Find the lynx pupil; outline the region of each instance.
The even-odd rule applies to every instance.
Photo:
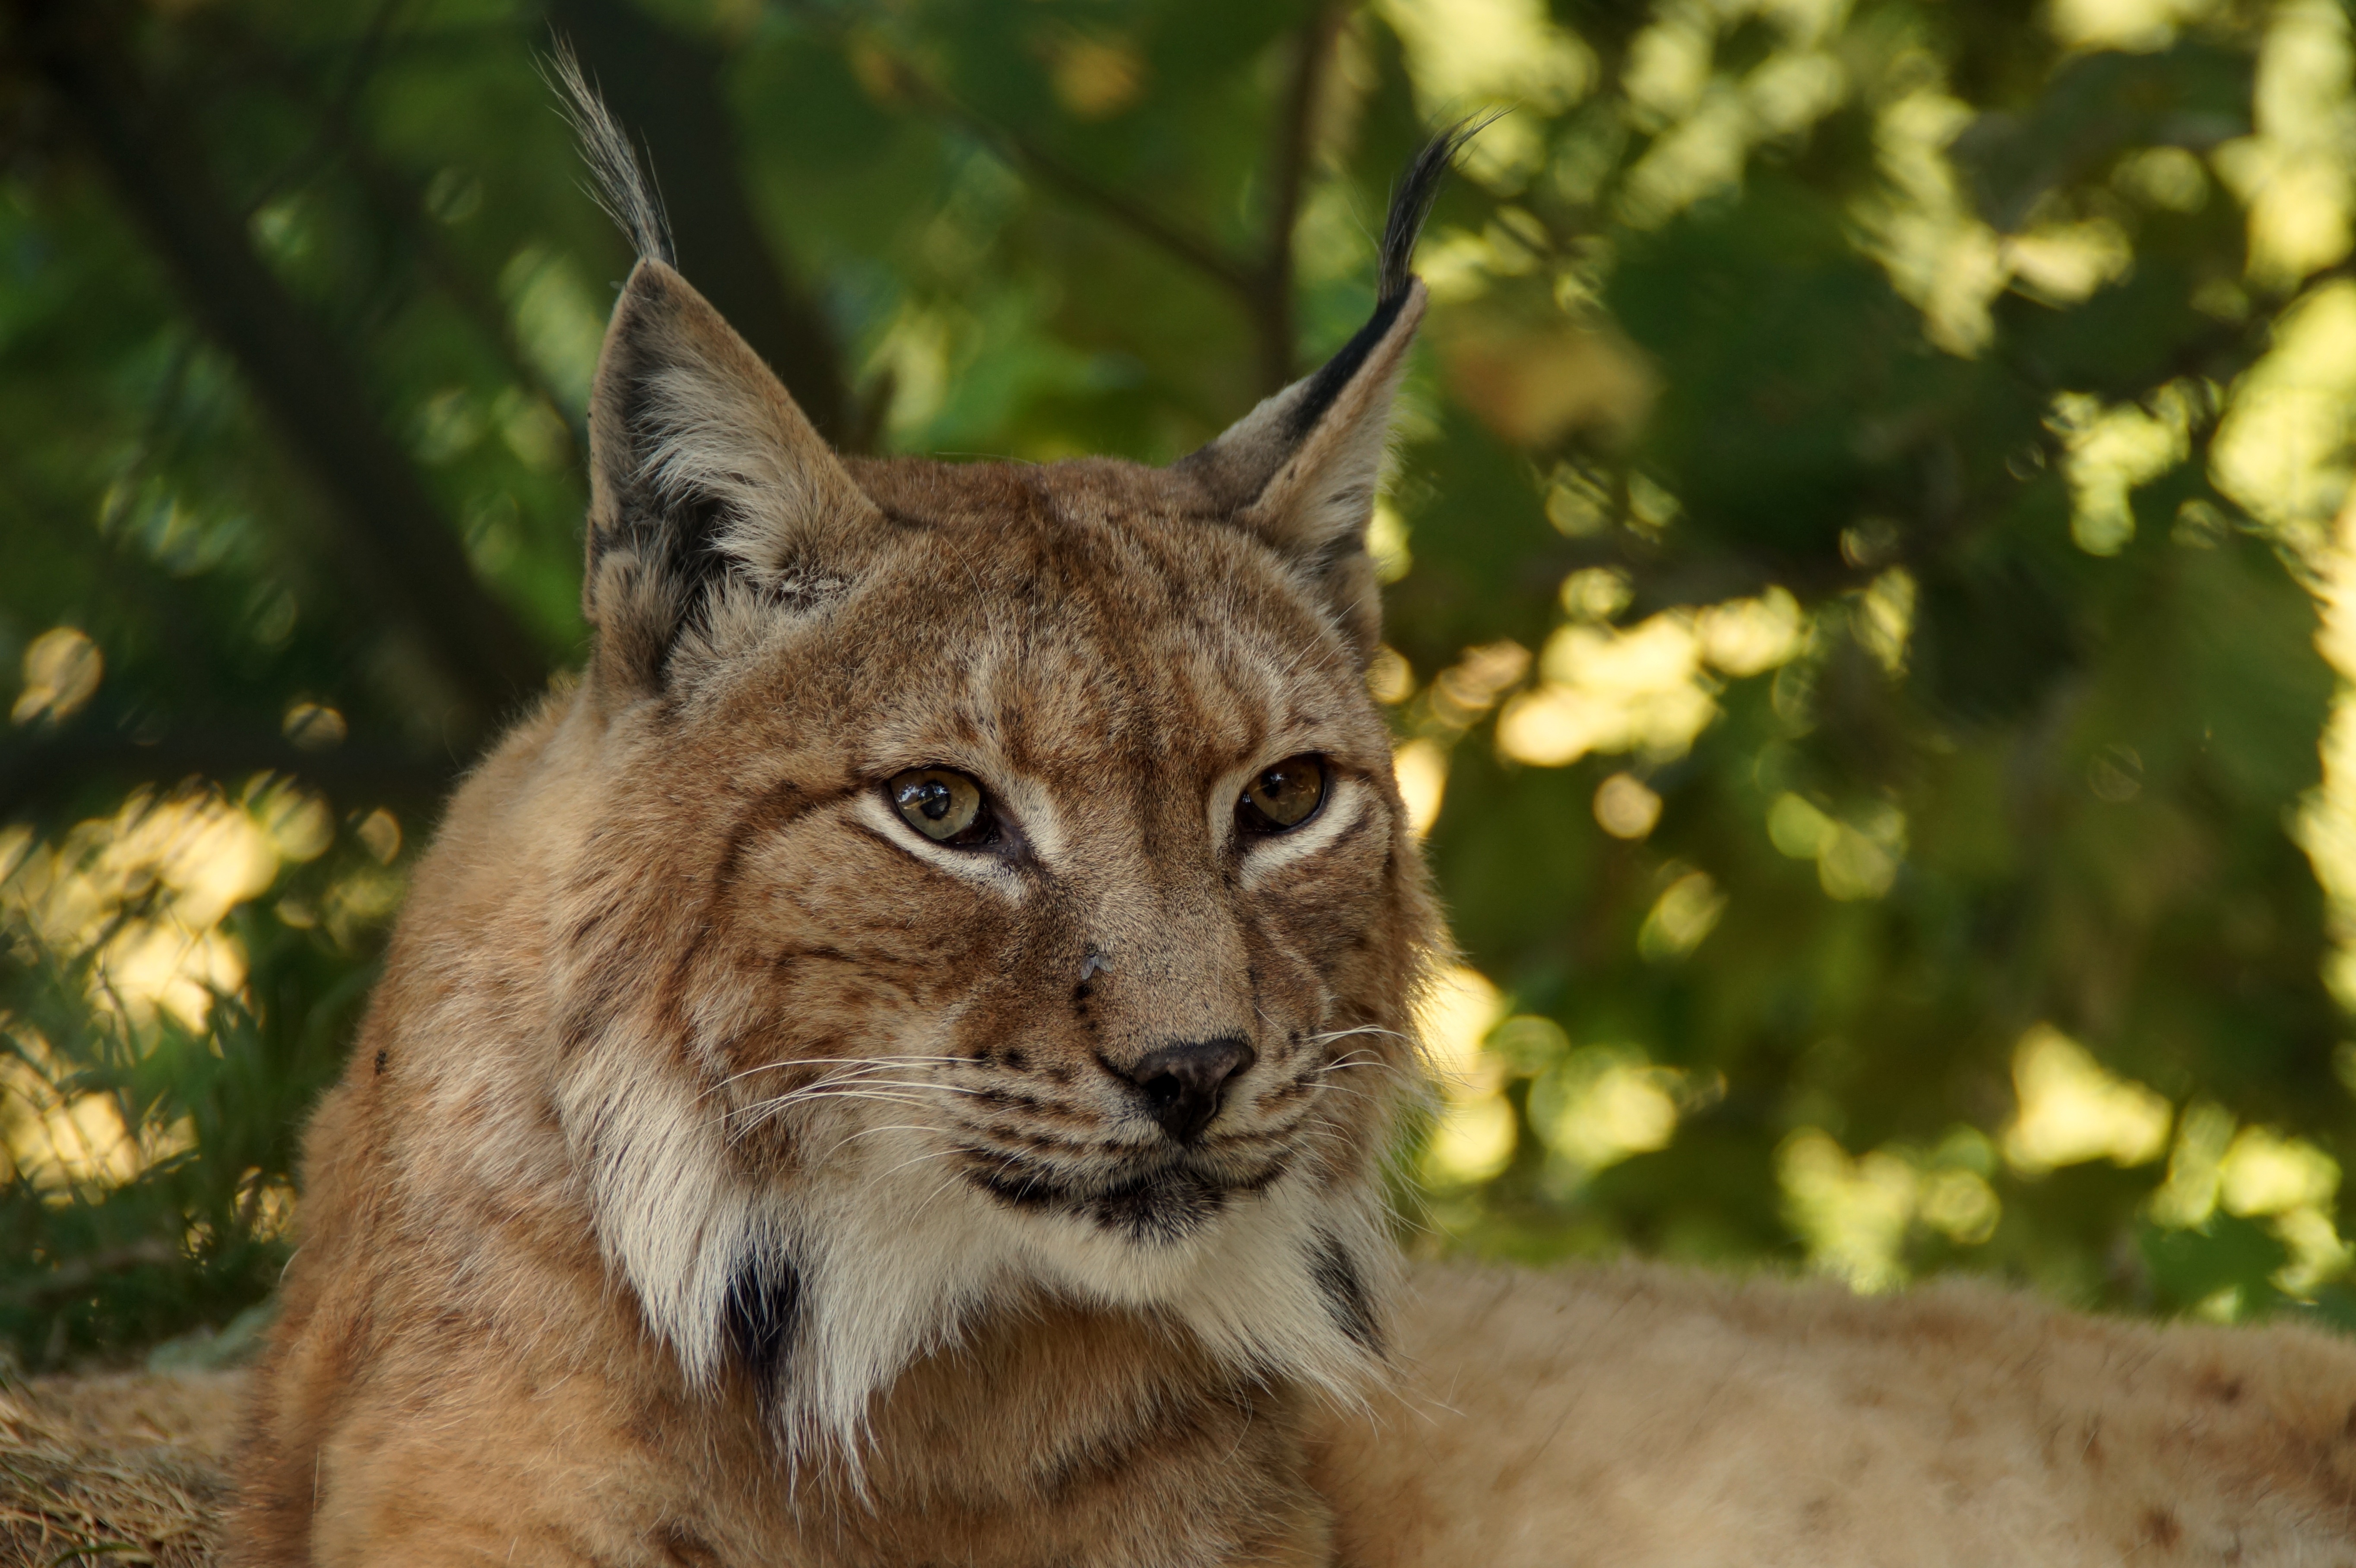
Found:
[[[1326,767],[1320,757],[1305,754],[1285,760],[1260,773],[1247,788],[1237,805],[1238,818],[1246,829],[1265,834],[1282,832],[1300,826],[1313,816],[1324,799],[1327,784]]]
[[[948,768],[924,768],[905,771],[890,780],[886,789],[902,818],[929,839],[956,847],[974,846],[989,838],[991,822],[980,784],[970,777]]]

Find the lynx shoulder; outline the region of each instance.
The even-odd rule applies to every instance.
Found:
[[[1365,679],[1380,613],[1365,539],[1393,395],[1426,302],[1407,261],[1452,140],[1436,141],[1404,176],[1386,230],[1374,316],[1333,359],[1168,469],[1101,459],[1039,465],[842,459],[678,270],[626,142],[573,82],[594,161],[642,253],[613,313],[594,386],[584,605],[597,639],[584,675],[517,727],[460,791],[415,883],[348,1070],[309,1130],[301,1243],[239,1461],[230,1560],[243,1563],[1197,1565],[1555,1563],[1612,1549],[1649,1509],[1697,1509],[1689,1562],[1772,1516],[1783,1559],[1888,1560],[1887,1542],[1967,1539],[1936,1521],[2002,1508],[2046,1558],[2217,1541],[2306,1542],[2347,1527],[2356,1359],[2320,1339],[2173,1335],[2062,1318],[2010,1299],[1954,1295],[1881,1307],[1637,1274],[1562,1281],[1432,1275],[1401,1291],[1378,1169],[1394,1108],[1415,1089],[1411,1002],[1442,936]]]

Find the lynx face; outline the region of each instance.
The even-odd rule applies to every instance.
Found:
[[[878,464],[862,477],[909,539],[833,613],[783,636],[706,721],[738,731],[775,712],[781,777],[739,843],[712,923],[729,933],[760,1022],[714,1043],[722,1106],[739,1147],[790,1159],[819,1118],[909,1125],[884,1140],[1071,1250],[1157,1252],[1183,1243],[1331,1148],[1364,1143],[1368,1099],[1335,1064],[1391,1061],[1396,1007],[1385,983],[1399,941],[1388,895],[1401,853],[1387,734],[1365,695],[1357,658],[1256,542],[1215,520],[1177,509],[1122,469],[900,471]]]
[[[855,1433],[871,1393],[977,1314],[1063,1302],[1151,1315],[1233,1365],[1341,1386],[1378,1352],[1383,1234],[1376,1168],[1388,1109],[1412,1075],[1408,1000],[1434,924],[1365,675],[1378,616],[1365,539],[1393,390],[1424,298],[1404,262],[1446,144],[1438,144],[1395,213],[1376,317],[1335,360],[1170,470],[1102,460],[1037,466],[836,459],[744,345],[662,259],[653,226],[607,335],[592,418],[594,493],[585,600],[599,642],[581,713],[604,784],[576,841],[555,931],[560,1120],[592,1198],[602,1243],[692,1377],[745,1369],[771,1393],[787,1429]]]

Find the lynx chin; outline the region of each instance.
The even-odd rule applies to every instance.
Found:
[[[309,1130],[302,1239],[241,1453],[230,1560],[240,1564],[783,1565],[826,1568],[1645,1563],[2356,1563],[2356,1351],[2319,1335],[2129,1326],[1956,1285],[1877,1304],[1823,1286],[1733,1284],[1636,1266],[1555,1276],[1401,1269],[1379,1179],[1394,1112],[1418,1092],[1411,1004],[1443,936],[1366,681],[1381,612],[1365,537],[1385,456],[1388,409],[1427,302],[1408,261],[1460,133],[1440,136],[1402,176],[1382,238],[1375,314],[1333,359],[1173,466],[847,459],[830,451],[770,372],[682,277],[632,147],[570,68],[561,70],[609,206],[637,242],[595,376],[584,603],[597,638],[585,673],[519,724],[460,789],[414,886],[348,1070]]]

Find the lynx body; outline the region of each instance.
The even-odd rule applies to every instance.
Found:
[[[2022,1304],[1959,1296],[1895,1310],[1631,1275],[1582,1284],[1430,1275],[1400,1319],[1377,1168],[1395,1103],[1414,1085],[1410,1003],[1440,933],[1365,677],[1379,616],[1365,541],[1393,392],[1424,302],[1406,263],[1447,142],[1409,171],[1387,229],[1376,315],[1335,359],[1173,468],[839,460],[755,357],[674,270],[625,145],[589,104],[588,129],[644,256],[617,304],[595,383],[585,606],[598,640],[586,675],[519,725],[461,789],[415,882],[349,1070],[310,1130],[301,1246],[240,1460],[230,1560],[244,1564],[1201,1565],[1902,1560],[1981,1539],[1935,1522],[1997,1507],[2063,1560],[2346,1529],[2356,1364],[2322,1340],[2192,1339],[2065,1322]],[[1721,1543],[1774,1514],[1762,1545],[1643,1553],[1630,1523],[1683,1500]],[[2240,1393],[2188,1427],[2145,1416],[2210,1362]],[[1794,1375],[1795,1337],[1862,1336],[1817,1377]],[[2112,1498],[2083,1466],[2104,1442],[2133,1483]],[[2228,1369],[2235,1354],[2297,1369],[2278,1379]],[[2296,1430],[2255,1460],[2234,1444]]]

